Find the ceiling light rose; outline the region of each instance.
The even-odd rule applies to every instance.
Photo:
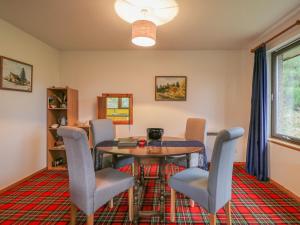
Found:
[[[154,46],[156,42],[156,25],[152,22],[148,20],[138,20],[132,23],[132,43],[139,46],[147,47]]]

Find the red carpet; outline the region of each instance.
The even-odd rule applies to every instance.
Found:
[[[69,214],[70,203],[68,199],[68,178],[66,172],[58,171],[45,171],[24,182],[18,186],[0,195],[0,224],[68,224],[70,219]],[[232,207],[232,216],[233,224],[300,224],[300,204],[282,192],[273,185],[267,182],[261,183],[245,173],[244,167],[239,165],[234,168],[233,184]],[[95,224],[129,224],[127,213],[127,192],[116,197],[114,201],[115,205],[113,209],[109,209],[106,205],[99,209],[95,215]],[[196,205],[193,209],[189,207],[189,200],[181,195],[177,195],[177,214],[176,216],[177,224],[201,224],[208,223],[208,215],[204,210]],[[147,185],[147,190],[145,196],[144,209],[152,209],[152,207],[157,207],[158,203],[156,196],[157,192],[155,181],[149,181]],[[141,219],[139,224],[159,224],[159,218],[154,217]],[[221,209],[217,215],[218,223],[225,224],[225,213]],[[83,213],[79,212],[77,218],[77,224],[84,224],[86,219]],[[166,204],[167,220],[169,222],[169,208],[170,200],[168,196]],[[156,167],[154,166],[150,169],[146,170],[146,173],[156,174]],[[128,167],[121,170],[126,171]]]

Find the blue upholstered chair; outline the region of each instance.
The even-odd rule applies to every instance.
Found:
[[[88,145],[88,141],[86,133],[83,129],[79,128],[63,126],[58,129],[58,135],[62,136],[66,150],[69,178],[69,185],[71,204],[71,224],[76,224],[76,212],[78,208],[84,212],[87,216],[87,225],[93,224],[94,220],[94,212],[99,208],[109,201],[115,196],[122,192],[128,190],[129,216],[129,220],[133,221],[133,193],[134,177],[116,170],[112,168],[108,168],[95,172],[91,153]]]
[[[197,203],[208,211],[210,219],[210,224],[216,224],[216,214],[219,209],[225,206],[225,210],[227,215],[227,220],[228,224],[231,224],[231,216],[230,205],[232,186],[232,176],[234,157],[237,139],[242,136],[244,132],[244,128],[231,128],[233,129],[224,130],[218,133],[214,146],[210,168],[209,172],[206,171],[199,168],[190,168],[176,174],[169,179],[169,184],[171,188],[171,221],[175,222],[175,201],[176,191],[182,193],[192,199]]]
[[[94,151],[94,155],[95,169],[98,170],[104,168],[113,166],[112,165],[112,155],[110,154],[103,154],[98,151],[95,150],[98,144],[104,141],[113,141],[115,138],[115,128],[111,119],[98,119],[96,120],[91,120],[90,123],[93,143]],[[127,156],[117,156],[114,161],[114,167],[117,168],[123,167],[123,166],[131,164],[132,166],[133,167],[133,163],[134,161],[133,157]]]

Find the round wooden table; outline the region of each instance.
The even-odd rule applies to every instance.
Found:
[[[204,147],[172,147],[164,146],[163,142],[172,140],[177,141],[188,141],[181,138],[172,138],[168,137],[163,139],[162,146],[128,147],[120,147],[116,146],[104,147],[97,147],[97,151],[99,151],[102,153],[107,153],[112,154],[114,160],[114,156],[120,155],[127,156],[134,156],[134,173],[136,180],[135,191],[134,195],[135,209],[135,223],[138,223],[138,218],[144,216],[150,216],[159,215],[161,219],[161,224],[165,223],[165,184],[166,186],[165,174],[166,158],[169,156],[173,156],[186,155],[187,161],[188,162],[187,166],[189,167],[189,163],[192,153],[198,153],[204,151]],[[144,186],[144,179],[160,179],[160,211],[141,211],[140,209],[143,198]],[[158,163],[159,167],[159,177],[144,177],[144,166],[140,165],[151,164],[154,163]]]

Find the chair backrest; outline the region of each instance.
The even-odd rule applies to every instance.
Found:
[[[94,147],[99,143],[106,140],[113,140],[115,137],[115,128],[113,124],[112,120],[108,119],[99,119],[95,120],[90,120],[90,123],[92,135],[93,145]]]
[[[94,207],[93,202],[94,196],[94,192],[96,187],[95,180],[95,174],[94,170],[92,157],[91,152],[89,148],[87,134],[83,129],[74,127],[62,126],[58,129],[58,135],[62,136],[64,142],[67,158],[69,178],[70,195],[72,202],[76,204],[79,208],[85,212],[93,212]]]
[[[200,141],[205,144],[206,134],[206,120],[201,118],[188,118],[186,124],[185,139],[190,140],[196,140]]]
[[[237,127],[226,130],[222,130],[218,135],[215,142],[213,151],[212,156],[210,169],[208,181],[208,190],[210,198],[209,201],[209,209],[212,214],[216,212],[227,203],[231,199],[232,177],[235,148],[236,149],[237,138],[241,137],[244,133],[244,129]]]

